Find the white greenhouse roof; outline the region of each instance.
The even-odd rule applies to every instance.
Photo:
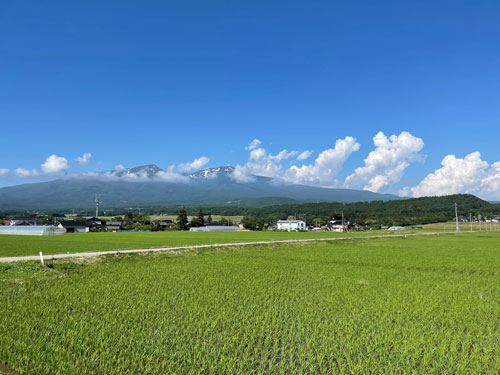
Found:
[[[190,228],[190,231],[237,231],[241,229],[237,226],[204,226],[202,227],[196,227]]]
[[[65,233],[65,230],[54,226],[17,226],[0,226],[0,234],[23,235],[61,235]]]

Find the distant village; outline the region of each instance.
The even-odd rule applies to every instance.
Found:
[[[140,215],[139,219],[132,215],[128,218],[117,217],[110,220],[105,220],[97,217],[85,218],[81,218],[70,220],[56,220],[49,221],[44,217],[14,217],[2,220],[4,227],[55,226],[61,229],[66,233],[110,232],[151,231],[180,230],[185,229],[192,231],[227,231],[250,230],[271,230],[294,231],[321,230],[339,232],[347,232],[352,225],[349,221],[345,220],[332,218],[329,223],[320,227],[310,226],[306,226],[306,221],[293,219],[289,220],[279,220],[275,223],[263,223],[262,228],[254,227],[250,224],[248,229],[245,227],[244,222],[235,223],[231,219],[227,219],[215,222],[210,219],[201,221],[198,217],[187,217],[188,223],[186,228],[179,228],[177,221],[168,219],[158,220],[151,220],[148,216]]]
[[[124,232],[182,230],[187,230],[195,232],[206,231],[231,231],[254,230],[303,231],[321,231],[344,232],[355,230],[365,229],[343,217],[337,218],[332,217],[328,222],[320,226],[306,225],[305,220],[295,219],[279,220],[275,222],[267,223],[255,218],[244,218],[239,222],[233,222],[230,218],[217,221],[212,220],[211,215],[206,216],[200,211],[198,216],[189,217],[181,211],[176,221],[169,219],[153,220],[147,215],[130,213],[122,217],[115,217],[110,220],[105,220],[99,217],[77,218],[72,220],[43,217],[10,217],[2,220],[3,227],[0,226],[0,233],[6,233],[10,230],[19,234],[42,227],[46,228],[50,227],[59,229],[50,234],[100,232]],[[400,226],[389,227],[381,225],[377,229],[397,230],[412,229],[422,229],[422,226],[412,226],[407,228]]]

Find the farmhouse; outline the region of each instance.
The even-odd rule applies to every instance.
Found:
[[[36,218],[30,217],[14,217],[11,219],[4,220],[4,225],[9,226],[32,226],[36,225]]]
[[[158,222],[159,226],[163,229],[166,229],[174,225],[174,222],[171,220],[163,220]]]
[[[80,221],[61,221],[58,227],[65,230],[68,233],[78,233],[89,232],[90,227],[85,223],[87,222],[82,220]]]
[[[93,218],[90,218],[85,221],[87,226],[91,228],[105,228],[106,222],[96,217],[91,217]]]
[[[85,220],[60,221],[59,228],[65,228],[67,233],[76,233],[89,232],[91,228],[102,228],[106,229],[106,222],[99,219],[95,217]]]
[[[348,228],[348,224],[345,220],[332,218],[332,220],[330,220],[329,226],[331,231],[338,232],[347,232]]]
[[[279,220],[277,223],[277,229],[280,230],[290,230],[288,231],[305,230],[306,228],[306,224],[304,221],[300,220]]]

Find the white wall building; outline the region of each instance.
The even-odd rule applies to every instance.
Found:
[[[331,231],[338,232],[347,232],[348,230],[348,222],[344,220],[344,221],[341,219],[332,219],[331,221],[330,219],[329,227]]]
[[[279,220],[277,223],[277,229],[280,230],[287,230],[291,231],[302,230],[306,230],[306,224],[304,221],[300,220]]]
[[[392,226],[387,229],[393,231],[401,230],[405,230],[405,228],[401,226]]]

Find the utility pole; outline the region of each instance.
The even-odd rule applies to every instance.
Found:
[[[341,211],[342,215],[342,232],[346,231],[345,230],[344,221],[344,215],[343,211]]]
[[[96,206],[95,217],[98,218],[99,210],[99,206],[101,202],[100,200],[100,196],[101,195],[97,194],[95,196],[95,204]]]
[[[457,205],[457,203],[455,203],[455,207],[456,223],[456,232],[459,232],[458,214]]]
[[[472,215],[470,212],[470,221],[469,219],[470,223],[470,231],[472,232],[473,231],[472,226]]]

